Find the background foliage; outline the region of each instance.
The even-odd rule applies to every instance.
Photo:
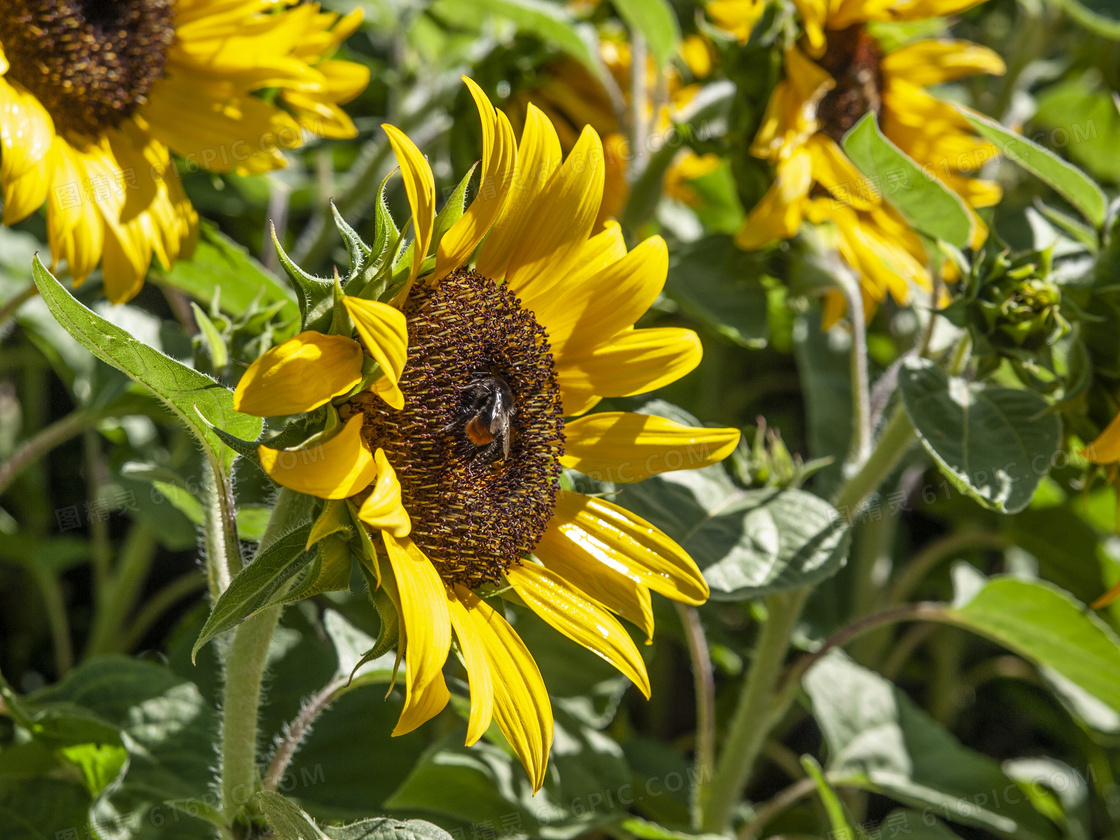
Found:
[[[288,608],[270,654],[262,756],[314,698],[334,700],[258,806],[278,838],[597,836],[666,840],[706,835],[952,838],[1103,838],[1120,836],[1120,604],[1087,607],[1120,580],[1115,473],[1077,455],[1117,413],[1120,237],[1115,199],[1120,181],[1120,15],[1109,0],[991,0],[958,17],[877,29],[883,43],[952,32],[999,51],[1009,72],[945,85],[938,94],[978,109],[972,125],[1004,152],[983,170],[1003,184],[1004,200],[983,214],[993,233],[983,251],[968,251],[964,212],[915,172],[898,209],[961,270],[946,299],[882,304],[865,326],[821,327],[820,291],[845,283],[846,269],[813,231],[763,252],[740,252],[731,237],[770,184],[773,172],[746,152],[780,68],[782,42],[799,24],[792,3],[769,3],[745,46],[714,28],[701,4],[680,0],[555,3],[544,0],[366,0],[364,22],[343,53],[373,69],[371,86],[347,108],[360,129],[356,140],[312,142],[270,176],[215,175],[183,165],[184,186],[206,222],[194,259],[153,275],[131,304],[107,305],[95,279],[72,293],[32,260],[46,240],[40,217],[0,231],[0,301],[16,302],[33,280],[41,295],[2,310],[0,355],[0,838],[193,838],[223,833],[214,783],[221,677],[216,644],[191,653],[211,611],[200,554],[223,550],[201,537],[208,515],[234,515],[247,553],[262,536],[274,492],[250,458],[238,458],[211,427],[254,441],[262,426],[231,410],[229,392],[199,383],[235,384],[245,363],[298,330],[301,303],[280,272],[268,225],[299,265],[322,275],[349,262],[328,202],[368,241],[375,239],[381,181],[394,166],[381,123],[403,128],[428,155],[446,197],[479,153],[476,118],[458,77],[467,73],[512,112],[576,70],[609,84],[599,41],[642,44],[657,78],[687,72],[679,52],[682,35],[709,38],[716,68],[664,133],[632,134],[628,200],[619,213],[629,242],[660,232],[672,253],[668,284],[647,323],[694,327],[705,341],[700,369],[655,395],[604,404],[745,429],[744,444],[726,464],[619,487],[596,486],[676,538],[704,569],[713,598],[695,611],[655,599],[658,638],[644,650],[654,692],[649,703],[595,656],[521,615],[518,625],[553,692],[557,731],[547,786],[537,796],[501,738],[463,748],[466,708],[454,707],[420,731],[393,740],[401,690],[389,691],[393,654],[375,660],[347,690],[339,688],[380,633],[361,581]],[[866,175],[913,164],[866,119],[846,137],[843,146]],[[720,159],[681,193],[663,176],[683,147]],[[385,199],[398,222],[408,214],[400,181],[390,181]],[[727,802],[726,820],[704,820],[706,796]],[[1042,338],[1025,350],[1018,325]]]

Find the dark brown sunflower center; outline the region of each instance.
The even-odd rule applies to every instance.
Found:
[[[459,270],[433,287],[415,290],[404,310],[408,322],[409,354],[400,386],[405,397],[405,408],[398,413],[373,394],[360,394],[343,411],[361,410],[365,415],[363,431],[372,448],[383,448],[402,485],[402,500],[412,520],[412,538],[436,566],[444,580],[472,587],[494,582],[535,549],[554,511],[564,436],[562,403],[546,332],[505,286],[468,270]]]
[[[882,52],[876,40],[863,25],[857,24],[841,30],[827,32],[827,49],[819,64],[836,80],[836,86],[825,95],[818,106],[817,113],[823,132],[838,142],[859,119],[869,112],[880,113],[881,107],[882,75],[881,68]]]
[[[0,0],[0,42],[10,66],[7,76],[21,83],[42,102],[60,132],[93,137],[120,124],[144,101],[153,83],[162,75],[167,50],[174,38],[173,0]]]

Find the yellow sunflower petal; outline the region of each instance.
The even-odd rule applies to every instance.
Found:
[[[966,41],[930,39],[908,44],[886,55],[881,62],[881,71],[894,77],[904,79],[914,85],[924,87],[980,73],[1002,75],[1006,70],[1006,65],[1000,56],[989,48]]]
[[[565,553],[548,552],[548,545],[538,546],[534,553],[545,566],[563,577],[572,585],[588,596],[637,626],[647,636],[647,644],[652,641],[654,626],[651,598],[647,587],[614,570],[598,564],[593,569]]]
[[[510,289],[532,310],[534,299],[541,298],[563,279],[592,231],[602,201],[604,185],[604,151],[599,136],[590,126],[586,126],[568,157],[554,174],[533,206],[526,207],[527,221],[510,257],[507,279]]]
[[[305,331],[269,350],[250,365],[238,384],[233,399],[234,409],[245,413],[265,417],[305,413],[325,404],[333,398],[347,392],[361,380],[363,352],[360,345],[352,339],[337,335],[327,335],[314,331]]]
[[[910,0],[891,7],[891,15],[893,19],[902,21],[919,20],[935,17],[958,14],[986,1],[984,0]]]
[[[570,584],[555,572],[533,564],[522,564],[507,571],[505,576],[516,592],[535,613],[558,631],[602,658],[616,668],[636,685],[646,697],[650,697],[650,686],[645,666],[637,647],[620,623],[601,606],[574,590]]]
[[[557,376],[563,397],[565,416],[572,416],[588,410],[602,397],[630,396],[654,390],[678,379],[693,370],[701,361],[702,349],[698,336],[691,330],[676,328],[652,328],[622,331],[606,342],[586,351],[570,354],[556,360]]]
[[[506,115],[495,110],[483,91],[471,79],[463,77],[478,110],[482,128],[483,141],[482,170],[478,193],[463,214],[442,237],[438,247],[435,275],[438,279],[465,263],[494,223],[503,207],[513,179],[516,163],[517,147],[512,128]]]
[[[41,207],[47,196],[48,190],[51,184],[49,174],[49,157],[44,157],[29,169],[25,169],[19,176],[5,176],[2,183],[3,193],[2,224],[11,225],[21,221]]]
[[[393,735],[407,734],[441,711],[447,700],[442,670],[450,649],[451,626],[445,587],[432,563],[408,537],[398,538],[388,531],[381,531],[382,537],[393,573],[399,595],[402,621],[405,629],[407,674],[405,705]],[[432,684],[438,687],[432,694]]]
[[[36,97],[19,83],[0,77],[0,173],[6,182],[7,178],[18,177],[42,162],[50,150],[54,136],[53,120]]]
[[[746,44],[753,28],[766,6],[765,0],[708,0],[705,10],[716,26],[736,36],[740,45]],[[682,44],[682,50],[690,67],[699,79],[708,73],[697,73],[689,54],[700,48],[690,44],[691,39],[700,40],[695,36],[689,36]],[[706,47],[701,40],[700,44],[704,49],[704,55],[707,56]],[[710,57],[708,63],[710,70]]]
[[[457,598],[450,587],[447,591],[448,606],[451,622],[468,674],[471,701],[466,740],[466,746],[473,745],[487,730],[493,717],[494,691],[487,654],[479,633],[475,628],[466,608]]]
[[[259,445],[258,452],[262,467],[269,476],[280,485],[304,494],[326,499],[343,499],[355,494],[369,485],[376,478],[376,468],[373,457],[361,435],[363,415],[357,413],[347,421],[342,430],[326,441],[301,449],[278,450]]]
[[[708,599],[709,589],[701,573],[687,553],[668,536],[641,518],[607,501],[560,490],[553,519],[541,540],[541,549],[547,554],[564,554],[572,562],[586,566],[600,563],[631,578],[666,597],[697,606]]]
[[[565,453],[560,460],[565,466],[611,482],[635,482],[666,471],[700,468],[727,458],[739,443],[740,431],[732,428],[699,428],[687,427],[661,417],[627,412],[607,412],[583,417],[565,423]]]
[[[401,501],[401,487],[395,471],[382,449],[378,448],[373,455],[377,471],[377,478],[372,492],[363,503],[359,511],[359,518],[365,523],[378,530],[387,531],[396,537],[407,537],[411,530],[411,520]]]
[[[829,18],[829,0],[794,0],[794,4],[802,21],[810,53],[817,57],[821,56],[825,48],[825,41],[824,28]]]
[[[1097,438],[1079,452],[1083,457],[1096,464],[1109,464],[1120,461],[1120,414],[1118,414]]]
[[[735,242],[738,247],[745,250],[756,250],[779,240],[791,238],[797,233],[803,218],[805,202],[813,184],[812,155],[803,147],[779,164],[774,182],[762,199],[750,212],[736,235]]]
[[[104,246],[105,231],[100,211],[79,186],[89,179],[86,156],[70,146],[66,140],[56,135],[49,155],[53,163],[53,181],[47,196],[48,217],[47,222],[48,240],[54,262],[66,259],[76,286],[84,282],[100,260]]]
[[[530,103],[527,109],[524,128],[516,156],[516,166],[513,181],[500,215],[481,249],[476,262],[477,270],[485,276],[496,278],[504,276],[514,248],[522,238],[522,232],[530,221],[529,209],[534,206],[562,160],[561,145],[552,122],[537,107]]]
[[[396,387],[407,361],[408,346],[407,323],[404,314],[399,309],[384,303],[346,296],[343,302],[354,323],[360,338],[372,357],[380,366],[386,382],[381,387],[385,388],[390,384],[395,387],[387,390],[395,396],[385,400],[398,409],[403,408],[403,396]]]
[[[547,309],[536,311],[537,319],[546,327],[554,353],[562,357],[570,343],[580,347],[591,347],[633,324],[648,310],[663,288],[668,271],[668,249],[660,235],[645,240],[622,258],[594,273],[575,282],[570,279],[565,281],[563,294],[553,296]]]
[[[455,596],[464,606],[487,656],[492,672],[502,677],[493,681],[494,700],[493,715],[501,730],[528,773],[535,793],[542,787],[553,735],[553,719],[550,701],[540,671],[524,643],[505,619],[490,606],[464,587],[456,585]]]
[[[386,131],[400,167],[413,219],[414,237],[413,262],[409,277],[409,283],[417,277],[428,250],[432,236],[435,214],[435,192],[434,177],[428,163],[420,151],[408,137],[396,127],[387,124],[382,127]]]
[[[836,200],[859,210],[869,209],[880,204],[881,200],[873,185],[851,161],[836,142],[825,134],[814,134],[805,145],[811,156],[812,179],[829,191]]]

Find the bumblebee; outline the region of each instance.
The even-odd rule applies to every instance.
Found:
[[[476,448],[476,455],[490,462],[508,457],[514,433],[513,418],[516,412],[512,391],[508,383],[501,375],[494,373],[484,373],[475,375],[463,393],[462,413],[458,422],[452,426],[461,426],[466,437]]]

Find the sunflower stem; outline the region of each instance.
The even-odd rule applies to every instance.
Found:
[[[698,828],[701,818],[699,798],[702,789],[700,780],[706,777],[713,767],[715,758],[715,743],[714,724],[715,720],[714,675],[707,641],[698,611],[694,608],[678,602],[675,604],[687,642],[694,675],[694,687],[697,710],[697,729],[694,764],[696,782],[691,794],[690,810],[693,828]]]
[[[701,828],[708,832],[725,833],[730,824],[735,807],[768,734],[777,719],[772,704],[773,693],[787,654],[793,629],[810,592],[809,587],[769,596],[766,600],[769,616],[762,630],[737,708],[720,757],[710,784],[701,789],[700,805],[702,815]]]
[[[232,825],[260,789],[257,759],[260,736],[258,731],[262,681],[269,647],[282,612],[282,605],[276,605],[266,609],[237,626],[225,655],[225,680],[222,709],[221,774],[222,809],[228,824]],[[260,552],[307,517],[307,497],[283,488],[279,493],[274,509],[260,543]]]
[[[700,789],[701,829],[709,832],[726,833],[738,801],[770,731],[785,715],[795,696],[794,689],[804,668],[796,671],[778,689],[778,680],[788,651],[793,630],[813,588],[803,588],[767,596],[768,619],[762,630],[730,728],[710,782]],[[917,437],[903,406],[899,405],[864,462],[839,490],[834,503],[854,513],[891,473]]]

